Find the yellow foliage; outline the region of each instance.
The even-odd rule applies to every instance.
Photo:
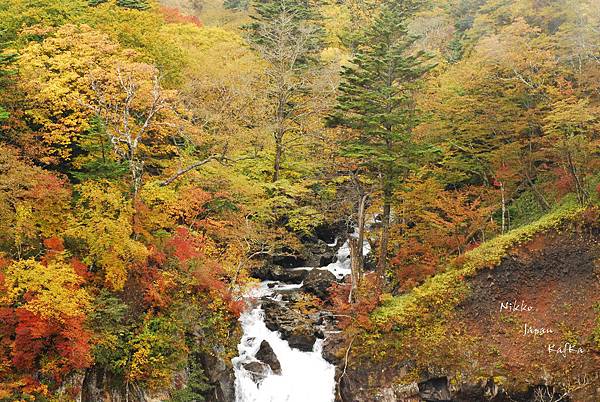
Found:
[[[61,320],[66,317],[74,317],[83,315],[90,305],[91,300],[86,290],[79,287],[83,279],[76,273],[71,265],[65,261],[65,254],[55,256],[45,265],[33,259],[17,261],[8,266],[5,272],[5,281],[6,293],[0,295],[0,303],[7,305],[18,303],[23,303],[23,294],[28,293],[27,300],[23,305],[26,309],[43,317]]]
[[[111,290],[122,290],[125,283],[130,265],[138,264],[144,262],[149,253],[147,248],[141,243],[132,238],[133,230],[132,224],[133,216],[133,209],[131,203],[115,185],[108,182],[94,182],[88,181],[77,187],[80,194],[76,210],[76,217],[68,231],[68,235],[81,239],[87,244],[88,253],[84,260],[87,264],[95,264],[104,271],[106,284]]]

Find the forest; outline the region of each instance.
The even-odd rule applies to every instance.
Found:
[[[599,0],[4,0],[0,2],[0,401],[224,402],[443,401],[600,401],[600,6]],[[248,323],[254,307],[260,324],[287,340],[292,354],[302,350],[328,369],[325,395],[282,395],[300,376],[293,377],[274,341],[261,341],[248,356],[242,353],[244,342],[255,342]],[[506,315],[498,305],[508,302],[530,304],[534,312]],[[259,287],[275,293],[250,296]]]

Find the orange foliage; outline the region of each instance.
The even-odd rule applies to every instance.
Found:
[[[173,7],[161,6],[160,11],[163,15],[166,22],[169,23],[180,23],[184,24],[187,23],[195,25],[198,27],[202,27],[203,25],[202,21],[196,16],[185,15],[180,12],[179,9]]]
[[[12,315],[10,322],[14,323],[14,343],[12,347],[12,362],[17,369],[24,370],[38,370],[58,382],[62,379],[64,375],[75,369],[82,369],[88,367],[92,362],[90,352],[89,342],[90,336],[83,326],[83,317],[73,317],[67,318],[62,322],[42,317],[23,308],[17,308],[13,310],[4,308],[3,316]],[[39,359],[43,353],[45,359]]]
[[[399,284],[399,290],[404,291],[408,290],[420,284],[426,279],[435,273],[437,264],[439,263],[439,257],[429,245],[420,243],[414,239],[409,239],[400,249],[391,262],[396,268],[396,277]]]
[[[350,283],[333,283],[329,289],[330,294],[329,300],[333,306],[332,311],[336,314],[340,328],[344,329],[354,325],[367,329],[371,326],[370,314],[376,308],[379,303],[381,288],[378,284],[378,279],[376,273],[370,273],[364,275],[356,294],[356,303],[348,303],[350,288]]]
[[[60,252],[64,251],[64,244],[63,239],[62,239],[58,237],[54,236],[52,237],[44,240],[43,243],[47,250],[53,252]]]

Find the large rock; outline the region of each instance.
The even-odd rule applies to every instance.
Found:
[[[336,247],[330,247],[328,244],[321,240],[317,240],[317,241],[311,244],[306,244],[304,252],[305,256],[306,266],[313,267],[322,267],[334,262],[336,254]]]
[[[270,370],[268,365],[262,362],[256,361],[251,361],[253,362],[245,363],[242,365],[246,371],[250,374],[250,376],[255,383],[260,383],[264,379],[270,374]]]
[[[255,358],[262,362],[266,364],[270,367],[272,372],[277,375],[281,375],[281,365],[270,344],[265,340],[263,340],[260,345],[259,349],[255,356]]]
[[[425,401],[430,402],[451,402],[452,398],[450,391],[448,387],[448,379],[445,377],[440,377],[438,378],[433,378],[418,384],[419,392],[420,397]]]
[[[312,269],[307,275],[304,279],[302,290],[313,294],[318,297],[322,299],[327,299],[329,296],[329,290],[328,290],[332,283],[336,282],[336,278],[334,274],[329,271],[325,270],[317,269]]]
[[[268,329],[280,332],[283,339],[288,341],[290,347],[305,351],[312,351],[317,336],[322,336],[310,318],[295,310],[287,308],[285,305],[272,300],[264,300],[262,305],[265,315],[265,323]]]
[[[272,255],[271,257],[271,261],[273,264],[281,266],[285,268],[295,268],[307,266],[306,256],[299,251],[288,248],[285,248],[279,252]]]
[[[210,384],[213,388],[205,397],[207,402],[220,402],[235,400],[235,394],[234,383],[235,379],[233,371],[227,361],[222,358],[224,353],[223,349],[215,346],[213,354],[209,353],[204,353],[199,356],[199,361]]]
[[[270,280],[283,282],[291,284],[300,284],[308,274],[308,270],[287,269],[277,265],[265,264],[264,266],[254,270],[251,275],[255,278],[263,280]]]

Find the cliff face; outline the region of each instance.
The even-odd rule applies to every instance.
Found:
[[[340,399],[346,401],[549,401],[568,400],[582,402],[600,401],[600,309],[600,226],[597,215],[591,214],[585,223],[570,223],[536,235],[527,242],[511,249],[496,266],[484,268],[460,280],[466,285],[464,295],[447,313],[440,313],[445,301],[439,300],[414,313],[414,317],[428,316],[425,325],[402,321],[381,332],[377,337],[365,337],[373,342],[375,352],[370,354],[365,347],[350,356],[350,363],[340,381]],[[343,368],[344,360],[337,363]]]

